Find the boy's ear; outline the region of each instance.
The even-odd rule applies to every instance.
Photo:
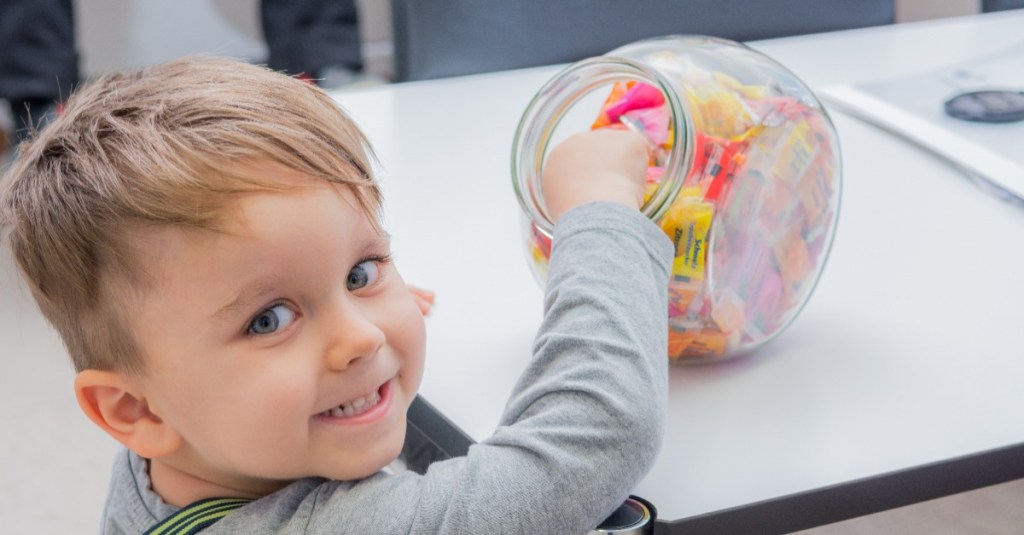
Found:
[[[176,450],[181,444],[181,436],[158,416],[152,412],[146,399],[133,381],[121,374],[114,372],[90,369],[78,372],[74,384],[76,397],[81,408],[91,420],[119,442],[144,458],[153,459],[162,457]]]

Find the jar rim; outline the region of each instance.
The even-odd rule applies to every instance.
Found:
[[[527,106],[516,129],[512,146],[511,171],[513,184],[518,202],[524,212],[540,231],[550,237],[554,226],[547,214],[541,191],[541,172],[552,136],[563,118],[572,107],[592,92],[611,83],[625,81],[645,82],[657,88],[664,96],[669,107],[671,152],[666,163],[662,180],[640,209],[647,217],[656,220],[664,214],[683,185],[685,172],[693,162],[691,152],[693,124],[672,84],[659,72],[642,63],[626,58],[610,56],[598,56],[571,64],[549,79],[535,95]]]

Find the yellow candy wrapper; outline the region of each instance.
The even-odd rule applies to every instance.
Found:
[[[709,237],[715,209],[713,204],[703,200],[698,188],[684,188],[677,201],[668,212],[661,223],[662,229],[672,240],[675,246],[675,259],[673,263],[673,275],[692,280],[700,280],[704,278]]]

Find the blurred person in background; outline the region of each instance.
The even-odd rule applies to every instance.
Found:
[[[29,135],[33,127],[43,126],[79,82],[79,58],[76,50],[73,5],[72,0],[0,0],[0,99],[9,105],[10,119],[2,121],[5,110],[0,110],[0,164],[5,151]],[[260,4],[262,29],[269,53],[267,63],[270,68],[303,78],[326,88],[335,88],[364,81],[357,8],[354,0],[262,0]],[[5,121],[10,132],[3,132]]]
[[[363,80],[363,65],[357,8],[354,0],[262,0],[261,5],[261,19],[262,29],[269,53],[267,64],[269,68],[312,80],[323,88],[336,88]]]
[[[78,57],[75,47],[74,20],[71,0],[0,0],[0,99],[6,100],[10,107],[14,141],[19,140],[27,135],[30,125],[44,122],[46,116],[54,110],[58,102],[66,98],[79,80]]]

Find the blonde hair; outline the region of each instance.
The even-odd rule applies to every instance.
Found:
[[[359,129],[328,95],[311,84],[263,68],[224,58],[193,57],[102,77],[72,95],[61,114],[30,141],[19,147],[19,154],[0,190],[0,229],[5,229],[13,255],[41,310],[61,336],[76,369],[142,371],[141,355],[127,325],[122,297],[126,280],[135,289],[145,278],[128,240],[131,229],[147,224],[185,225],[216,230],[223,209],[235,193],[290,187],[263,181],[239,170],[241,162],[270,161],[327,182],[343,184],[352,190],[360,207],[376,226],[381,202],[379,190],[371,175],[371,149]]]

